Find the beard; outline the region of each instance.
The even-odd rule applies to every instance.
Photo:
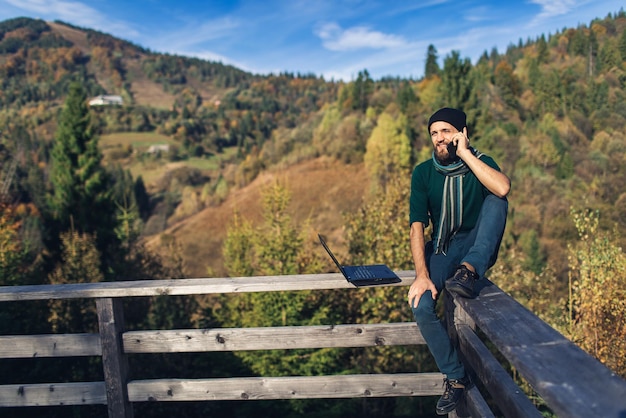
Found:
[[[454,163],[458,161],[458,156],[454,155],[450,155],[448,148],[444,146],[440,148],[435,146],[434,149],[434,155],[440,165],[449,165]]]

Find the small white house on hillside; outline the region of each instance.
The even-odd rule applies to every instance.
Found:
[[[115,105],[122,105],[123,103],[122,97],[118,95],[99,95],[89,100],[89,106]]]
[[[161,152],[168,153],[170,149],[170,146],[166,144],[161,144],[157,145],[151,145],[147,151],[147,153],[154,154]]]

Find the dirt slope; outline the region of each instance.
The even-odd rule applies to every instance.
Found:
[[[290,212],[294,222],[301,223],[310,218],[312,227],[328,236],[335,246],[343,243],[341,232],[344,222],[343,217],[345,213],[356,210],[365,201],[369,185],[363,164],[353,165],[346,165],[328,158],[320,158],[285,169],[263,173],[252,183],[243,189],[234,191],[224,203],[218,207],[207,208],[169,228],[165,233],[173,235],[182,246],[186,273],[187,277],[221,277],[227,274],[223,263],[222,246],[230,221],[236,211],[257,226],[262,220],[261,190],[277,180],[288,188],[291,194]],[[147,240],[148,248],[158,250],[160,243],[160,235]]]
[[[52,30],[71,42],[80,49],[82,53],[87,55],[91,53],[86,32],[63,25],[50,21],[45,22]]]

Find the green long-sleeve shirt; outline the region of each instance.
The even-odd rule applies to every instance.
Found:
[[[420,222],[427,226],[430,220],[433,224],[433,231],[437,231],[441,213],[441,206],[445,176],[435,169],[432,158],[421,163],[415,167],[412,174],[410,202],[409,225],[415,222]],[[470,230],[475,226],[485,197],[491,193],[485,188],[470,170],[463,179],[463,217],[460,232]],[[499,167],[491,157],[483,155],[479,158],[489,166],[499,171]]]

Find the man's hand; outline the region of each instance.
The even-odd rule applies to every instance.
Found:
[[[433,300],[436,300],[437,294],[437,290],[433,282],[427,277],[423,276],[418,276],[411,285],[408,294],[408,303],[412,308],[416,308],[422,295],[423,295],[425,291],[429,290],[431,291]]]
[[[458,132],[454,134],[451,141],[457,146],[456,155],[464,161],[479,181],[484,186],[492,193],[500,198],[506,197],[510,191],[511,183],[510,179],[503,173],[489,166],[476,157],[470,150],[469,145],[469,139],[467,135],[467,127],[463,127],[463,132]]]
[[[457,155],[462,158],[461,154],[469,150],[470,143],[469,139],[467,135],[467,127],[464,127],[462,132],[458,132],[453,135],[451,142],[456,146],[457,150]]]

